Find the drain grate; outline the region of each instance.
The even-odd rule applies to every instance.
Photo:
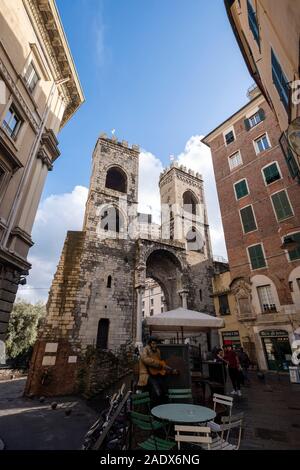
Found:
[[[285,432],[279,430],[275,430],[263,428],[255,428],[255,433],[256,437],[265,440],[272,440],[280,442],[288,442],[287,436]]]

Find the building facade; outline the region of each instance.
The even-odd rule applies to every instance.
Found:
[[[150,278],[151,279],[146,279],[145,286],[142,299],[142,315],[144,319],[144,317],[156,315],[165,311],[166,309],[164,296],[161,288],[157,282]]]
[[[74,114],[84,100],[82,91],[71,54],[54,0],[0,0],[0,339],[5,339],[8,322],[19,284],[26,282],[25,278],[31,266],[27,260],[28,251],[33,244],[31,232],[37,209],[47,174],[60,154],[58,147],[57,133]]]
[[[249,342],[255,344],[255,351],[258,364],[261,369],[278,368],[286,370],[290,360],[290,345],[300,321],[300,208],[299,185],[290,175],[278,140],[281,132],[277,120],[265,99],[257,90],[253,90],[251,100],[242,108],[208,135],[203,140],[211,149],[215,176],[229,262],[231,280],[229,285],[230,291],[236,298],[238,320],[248,331]]]
[[[258,86],[275,114],[282,132],[279,137],[291,176],[300,179],[300,141],[298,137],[296,147],[292,130],[300,132],[300,43],[299,39],[300,23],[300,5],[298,0],[224,0],[229,20],[249,71]]]
[[[171,216],[164,218],[164,236],[151,238],[141,238],[140,222],[137,211],[138,189],[139,148],[134,145],[130,147],[126,141],[119,142],[116,138],[110,139],[104,134],[97,141],[93,155],[92,173],[82,232],[68,232],[58,267],[51,287],[47,308],[47,316],[35,346],[26,388],[27,393],[51,395],[72,393],[79,390],[79,383],[83,384],[85,389],[103,389],[107,384],[109,374],[113,381],[124,369],[124,365],[116,369],[116,358],[121,350],[122,359],[127,358],[124,349],[142,345],[143,303],[144,289],[151,278],[160,286],[168,310],[184,306],[196,310],[213,314],[211,280],[213,272],[209,235],[205,208],[199,206],[204,203],[203,182],[201,177],[174,163],[160,176],[161,204],[181,203],[181,217],[185,198],[193,201],[186,232],[176,239],[167,234],[167,225],[172,226]],[[201,242],[200,247],[188,246],[192,251],[187,251],[187,244],[194,242],[188,234],[193,228]],[[45,375],[52,375],[48,384],[44,379]],[[177,215],[179,208],[174,206],[173,213]],[[208,347],[203,344],[203,350]]]

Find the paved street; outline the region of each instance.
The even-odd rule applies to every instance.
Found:
[[[57,410],[52,410],[50,405],[55,400],[47,399],[42,403],[37,399],[22,398],[25,378],[8,381],[0,381],[0,436],[4,441],[6,449],[25,449],[44,450],[76,449],[80,448],[84,434],[97,417],[97,413],[80,399],[67,397],[57,399],[58,406]],[[235,398],[233,413],[244,411],[245,415],[245,423],[241,449],[280,449],[300,449],[300,384],[290,384],[288,376],[267,375],[265,381],[259,381],[255,373],[251,373],[251,387],[243,387],[243,398]],[[65,411],[69,408],[73,408],[70,416],[66,416]]]
[[[0,381],[0,437],[4,442],[6,450],[68,450],[79,449],[84,435],[90,426],[97,418],[97,414],[81,400],[77,398],[67,397],[56,399],[46,399],[44,403],[40,403],[39,399],[30,399],[22,397],[26,379],[22,378],[9,381]],[[52,410],[50,405],[53,401],[57,401],[58,405],[57,410]],[[71,414],[67,417],[64,410],[72,408]]]
[[[258,380],[254,372],[251,377],[251,387],[243,387],[243,394],[242,398],[235,398],[234,412],[244,411],[245,415],[245,429],[241,449],[276,449],[280,450],[289,449],[300,449],[300,384],[290,384],[288,375],[280,376],[267,374],[265,381]]]

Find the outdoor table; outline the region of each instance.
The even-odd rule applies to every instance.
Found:
[[[183,403],[181,404],[176,403],[172,404],[168,404],[160,405],[155,407],[151,410],[151,414],[157,418],[158,418],[169,423],[166,434],[167,434],[167,439],[170,434],[171,428],[173,423],[190,424],[205,423],[208,421],[213,420],[216,416],[215,411],[209,408],[198,405],[188,404]]]

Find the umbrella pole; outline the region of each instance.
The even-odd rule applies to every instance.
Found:
[[[183,331],[183,327],[181,327],[181,332],[182,344],[184,344],[184,338]]]

